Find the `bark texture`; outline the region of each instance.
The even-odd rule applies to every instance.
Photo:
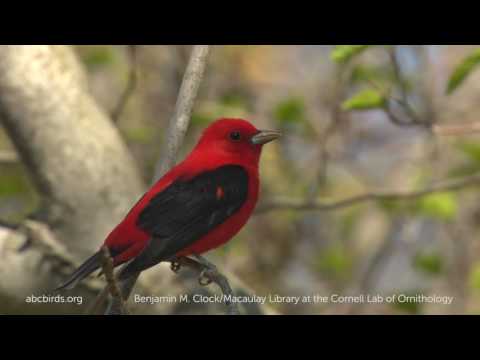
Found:
[[[52,228],[55,235],[72,253],[82,257],[90,254],[102,241],[115,224],[123,217],[128,209],[142,193],[144,187],[131,155],[116,129],[106,114],[96,104],[88,92],[83,71],[70,47],[62,46],[32,46],[10,45],[0,47],[0,117],[5,127],[42,198],[42,208],[45,212],[45,220]]]

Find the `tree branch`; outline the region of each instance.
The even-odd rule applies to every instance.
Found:
[[[174,114],[170,121],[167,133],[167,143],[166,147],[163,151],[163,158],[157,165],[154,177],[155,182],[169,169],[175,165],[176,157],[179,150],[183,142],[186,133],[188,129],[195,100],[206,68],[208,56],[210,49],[208,45],[196,45],[193,49],[190,59],[185,72],[175,108]]]
[[[4,227],[0,225],[0,281],[0,312],[9,314],[68,313],[82,313],[82,307],[77,304],[70,303],[58,304],[32,304],[25,301],[28,296],[35,295],[57,295],[52,291],[60,283],[62,278],[70,274],[79,263],[54,234],[48,225],[37,221],[27,220],[20,225],[13,227]],[[88,278],[75,290],[74,294],[85,299],[91,299],[102,287],[102,282],[95,278]]]
[[[370,257],[365,264],[365,268],[359,272],[359,277],[358,277],[354,287],[350,293],[358,295],[363,294],[370,294],[379,279],[379,277],[383,268],[389,259],[394,254],[396,244],[398,243],[399,237],[404,226],[404,219],[399,218],[394,220],[388,235]],[[352,303],[347,308],[346,313],[350,315],[358,314],[363,309],[366,304],[364,303]]]
[[[175,164],[177,154],[183,142],[190,123],[190,119],[193,109],[194,104],[206,67],[210,49],[208,45],[197,45],[193,47],[190,59],[185,72],[175,107],[174,113],[170,121],[168,130],[166,136],[166,144],[161,161],[157,164],[153,180],[154,183],[163,176],[165,172]],[[135,275],[137,276],[128,279],[121,285],[123,295],[123,299],[128,300],[139,274]],[[109,306],[104,314],[111,315],[113,306]]]
[[[395,79],[399,85],[401,97],[400,99],[392,98],[395,101],[402,107],[408,116],[410,121],[408,123],[404,123],[394,116],[391,108],[387,105],[388,110],[387,114],[394,123],[398,125],[420,125],[424,123],[418,116],[408,100],[408,90],[406,86],[405,80],[401,69],[400,62],[398,58],[397,51],[396,47],[391,47],[388,51],[390,59],[394,72]]]
[[[469,135],[480,132],[480,123],[476,122],[468,124],[444,125],[435,125],[433,128],[434,134],[442,136],[456,136]]]
[[[282,210],[313,211],[329,211],[336,210],[370,201],[387,200],[405,200],[417,198],[432,194],[432,193],[458,191],[463,190],[469,187],[480,184],[480,175],[479,173],[459,179],[451,180],[446,180],[417,191],[403,191],[399,190],[395,191],[371,192],[359,195],[332,203],[317,202],[306,202],[302,200],[286,198],[280,198],[269,201],[259,205],[255,213],[260,214],[271,211]]]
[[[113,226],[123,217],[128,206],[143,192],[144,186],[133,157],[112,122],[91,96],[84,82],[84,71],[71,47],[43,45],[8,45],[0,47],[0,120],[41,197],[41,207],[45,215],[45,221],[51,226],[56,237],[66,245],[71,253],[83,257],[90,254]]]
[[[137,45],[128,45],[129,67],[129,72],[126,86],[117,104],[111,114],[112,122],[117,123],[122,115],[126,106],[136,87],[137,83]]]

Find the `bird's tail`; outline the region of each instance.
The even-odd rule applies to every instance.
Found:
[[[63,284],[56,288],[55,290],[61,290],[65,289],[70,290],[74,288],[79,282],[95,271],[101,267],[102,263],[102,255],[101,250],[86,260],[83,264],[78,267]]]

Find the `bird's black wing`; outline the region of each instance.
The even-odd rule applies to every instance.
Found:
[[[225,165],[211,171],[205,172],[187,180],[178,179],[152,199],[139,216],[136,225],[151,235],[151,240],[141,254],[122,271],[121,278],[128,278],[132,273],[144,270],[162,261],[167,260],[183,249],[192,244],[217,226],[221,224],[242,207],[248,197],[248,173],[243,167],[236,165]]]

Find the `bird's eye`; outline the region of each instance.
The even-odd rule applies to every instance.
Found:
[[[230,135],[229,134],[231,140],[235,141],[239,141],[241,140],[241,136],[240,132],[238,132],[234,131],[236,132],[231,132]]]

